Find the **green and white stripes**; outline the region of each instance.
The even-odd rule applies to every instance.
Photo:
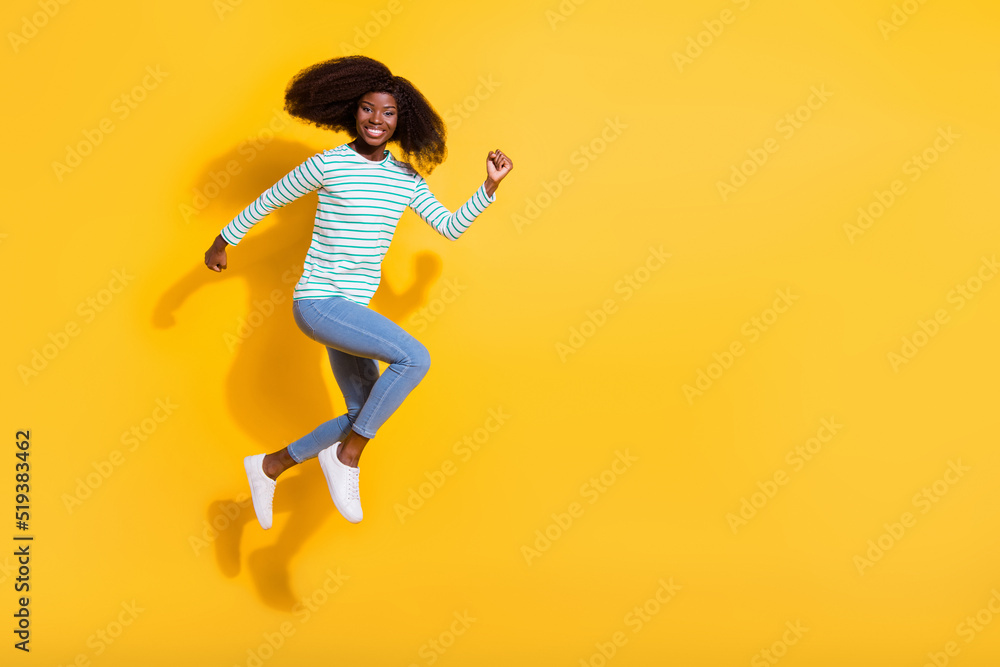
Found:
[[[294,290],[293,299],[343,297],[367,306],[378,287],[381,277],[381,264],[405,208],[409,206],[436,231],[450,240],[457,240],[496,197],[486,196],[484,183],[455,214],[442,205],[430,191],[425,179],[385,151],[383,160],[375,162],[362,157],[346,144],[311,156],[290,172],[248,206],[220,232],[230,245],[237,245],[251,228],[272,211],[316,190],[319,197],[311,243],[306,255],[303,273]]]

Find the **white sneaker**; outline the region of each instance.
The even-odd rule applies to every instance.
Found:
[[[272,508],[273,498],[276,481],[267,476],[263,470],[262,464],[265,454],[259,454],[244,458],[244,466],[250,486],[252,501],[256,516],[263,529],[269,529],[272,524]]]
[[[330,493],[336,507],[345,519],[353,523],[361,522],[363,516],[359,494],[359,468],[346,465],[339,461],[338,454],[342,442],[338,442],[320,451],[317,457],[327,482]]]

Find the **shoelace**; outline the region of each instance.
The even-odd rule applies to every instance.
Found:
[[[273,497],[274,492],[276,485],[276,480],[271,480],[262,470],[263,479],[254,480],[259,490],[262,487],[269,497]]]
[[[359,468],[351,468],[348,472],[347,480],[348,482],[348,486],[347,491],[349,499],[360,502],[359,491]]]

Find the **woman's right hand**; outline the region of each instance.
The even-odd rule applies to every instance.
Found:
[[[220,234],[215,240],[212,246],[205,252],[205,264],[211,270],[219,272],[227,268],[227,254],[225,249],[228,244]]]

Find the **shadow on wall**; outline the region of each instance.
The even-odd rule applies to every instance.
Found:
[[[167,328],[174,326],[173,313],[181,308],[187,297],[204,286],[235,278],[247,282],[248,294],[242,329],[233,322],[189,322],[185,325],[200,328],[213,343],[223,336],[234,357],[226,379],[226,402],[232,418],[249,438],[233,447],[232,466],[224,472],[241,491],[239,502],[236,497],[213,501],[207,509],[209,524],[225,515],[228,523],[213,542],[219,569],[228,577],[235,577],[241,570],[240,544],[243,528],[259,531],[241,459],[247,455],[278,450],[327,421],[347,412],[342,396],[331,397],[323,380],[323,362],[327,359],[326,350],[299,330],[291,313],[292,291],[302,272],[302,262],[309,246],[317,202],[317,193],[311,193],[271,213],[249,231],[237,247],[227,247],[227,269],[218,274],[205,267],[203,255],[219,230],[213,229],[194,253],[194,267],[162,294],[153,314],[154,327]],[[270,607],[290,611],[298,600],[289,586],[289,565],[292,558],[331,513],[337,515],[317,460],[309,460],[281,477],[275,491],[273,543],[249,554],[247,563],[260,599]],[[242,170],[199,215],[203,219],[219,219],[219,229],[292,169],[317,151],[303,144],[276,139],[267,145],[264,159],[249,161],[234,148],[207,164],[197,180],[198,188],[209,182],[211,172],[223,172],[231,159],[241,164]],[[415,281],[403,291],[395,291],[384,278],[369,306],[398,324],[428,300],[427,291],[441,273],[441,259],[429,251],[410,256],[415,268]],[[389,252],[383,266],[408,259]],[[239,507],[238,517],[223,514],[225,508]],[[283,525],[276,518],[289,514]]]

